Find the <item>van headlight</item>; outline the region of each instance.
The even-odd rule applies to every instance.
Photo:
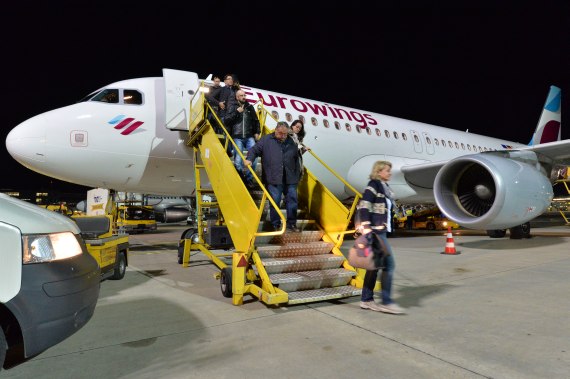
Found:
[[[23,256],[23,263],[25,264],[46,262],[65,259],[80,255],[83,253],[82,249],[75,235],[70,232],[63,232],[63,233],[28,235],[22,236],[24,249]]]

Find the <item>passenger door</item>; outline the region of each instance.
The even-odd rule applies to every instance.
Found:
[[[173,130],[188,130],[190,118],[191,101],[199,96],[194,96],[198,90],[199,84],[197,73],[184,71],[168,69],[163,69],[163,75],[165,83],[165,96],[166,102],[165,106],[166,122],[166,128]]]

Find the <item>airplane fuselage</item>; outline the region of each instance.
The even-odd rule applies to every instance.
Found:
[[[165,85],[163,77],[126,80],[111,84],[104,88],[139,90],[142,95],[142,104],[115,104],[96,101],[86,101],[44,113],[26,121],[13,130],[7,138],[7,147],[13,157],[25,166],[42,174],[62,180],[91,187],[111,188],[120,191],[187,196],[194,194],[193,150],[184,143],[188,132],[166,129],[165,124]],[[357,189],[362,191],[366,185],[372,164],[379,159],[393,162],[392,187],[401,202],[434,201],[430,187],[422,191],[409,186],[401,172],[401,167],[428,162],[447,161],[458,156],[521,146],[517,143],[331,104],[249,87],[243,87],[251,103],[263,99],[265,107],[281,120],[304,119],[306,134],[305,144]],[[319,177],[327,178],[328,173],[307,154],[304,164]],[[349,195],[340,181],[332,180],[326,185],[341,199]]]

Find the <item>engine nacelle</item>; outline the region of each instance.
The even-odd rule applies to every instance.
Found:
[[[191,215],[191,211],[189,209],[182,207],[168,207],[170,208],[165,208],[161,211],[155,211],[157,221],[167,223],[174,223],[184,221]]]
[[[443,166],[436,176],[434,184],[434,196],[439,209],[448,217],[460,225],[472,229],[504,229],[523,224],[538,216],[544,212],[550,204],[553,197],[553,190],[551,184],[545,175],[529,164],[495,155],[489,154],[466,155],[452,160]]]

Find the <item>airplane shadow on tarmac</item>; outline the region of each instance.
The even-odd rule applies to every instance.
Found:
[[[533,237],[529,239],[492,239],[488,238],[479,240],[456,243],[456,245],[468,248],[488,250],[517,250],[543,247],[556,245],[565,243],[565,239],[558,237],[547,237],[539,236],[537,237]]]

